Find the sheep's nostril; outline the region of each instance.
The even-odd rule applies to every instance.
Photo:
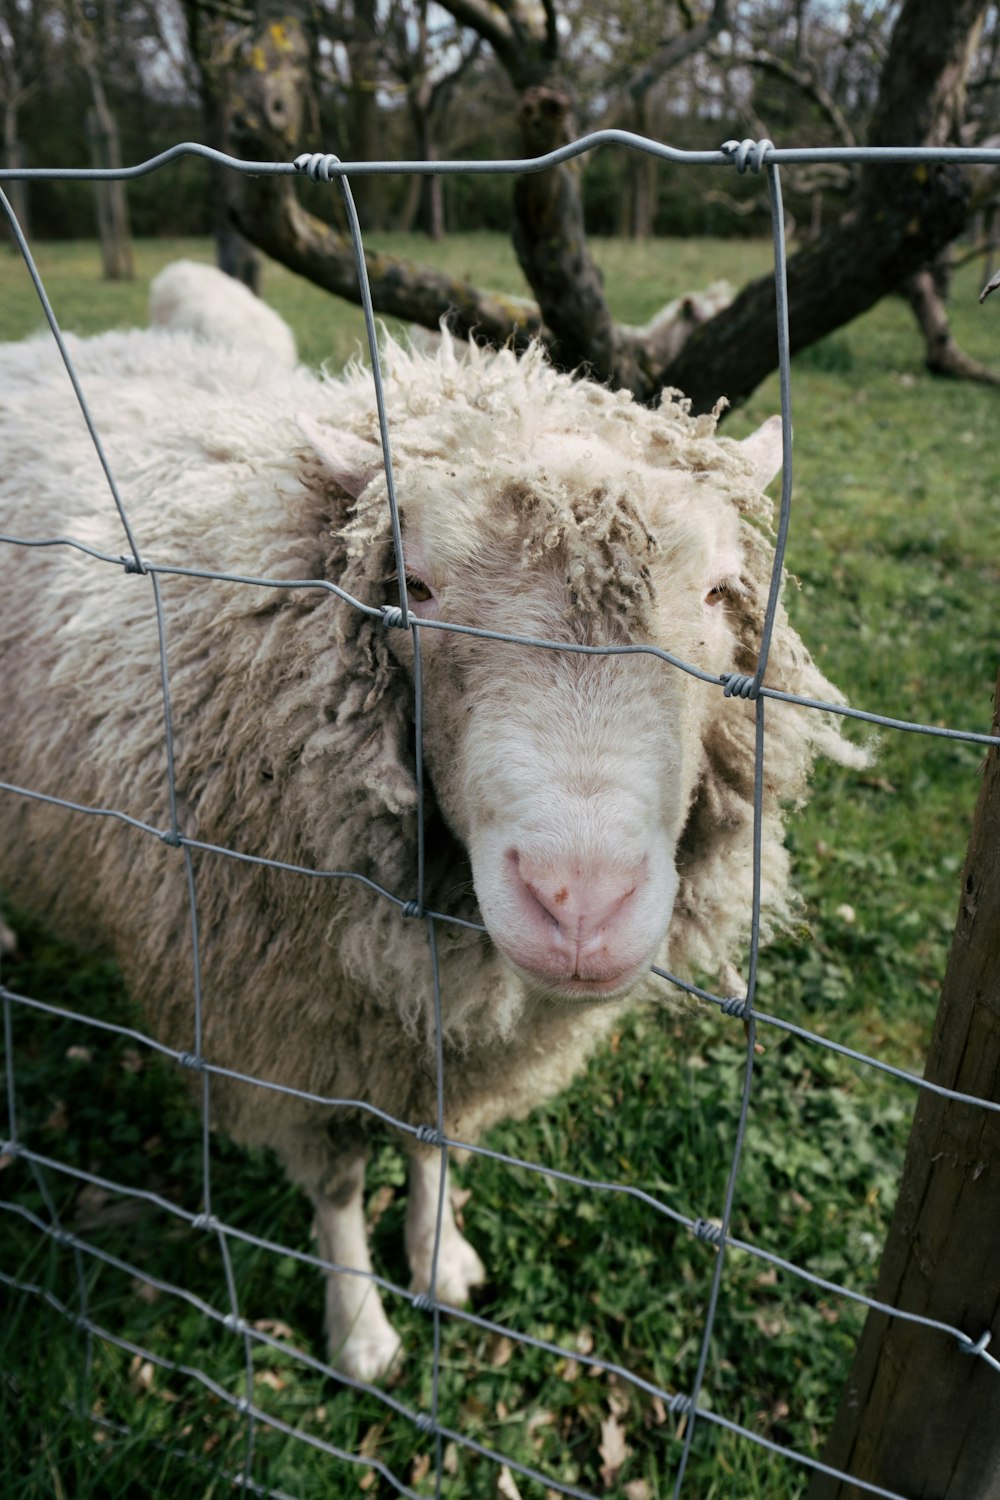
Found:
[[[622,919],[641,882],[641,877],[634,869],[624,874],[620,871],[597,868],[568,871],[564,869],[537,869],[520,857],[516,865],[517,880],[536,908],[569,940],[580,944],[614,926]]]

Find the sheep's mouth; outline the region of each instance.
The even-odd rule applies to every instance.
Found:
[[[512,964],[535,996],[553,1003],[569,1004],[608,1003],[625,999],[635,987],[649,966],[644,962],[617,975],[598,979],[572,975],[562,978],[533,973],[517,964]]]

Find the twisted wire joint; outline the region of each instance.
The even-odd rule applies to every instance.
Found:
[[[719,681],[724,685],[724,697],[736,697],[753,700],[757,698],[759,690],[754,677],[746,674],[734,673],[721,674]]]
[[[130,554],[121,554],[120,559],[127,574],[139,574],[146,575],[148,571],[146,564],[140,559],[138,560]]]
[[[328,183],[335,179],[330,170],[331,166],[340,165],[340,159],[335,154],[318,152],[312,153],[307,152],[299,155],[294,162],[295,170],[307,176],[311,181]]]
[[[421,1311],[429,1312],[433,1310],[434,1304],[428,1293],[420,1293],[413,1297],[412,1305],[414,1309]]]
[[[393,605],[386,605],[382,607],[382,623],[388,628],[403,628],[403,615],[400,607]]]
[[[749,1012],[749,1003],[747,997],[733,996],[722,1001],[721,1009],[723,1014],[740,1019],[745,1019]]]
[[[747,138],[741,141],[731,140],[724,142],[720,149],[732,162],[740,175],[744,174],[748,166],[756,174],[760,174],[768,152],[774,150],[774,143],[766,137],[757,142]]]
[[[964,1335],[959,1340],[959,1348],[962,1353],[971,1356],[977,1356],[984,1353],[992,1338],[992,1332],[987,1329],[974,1343]]]
[[[402,905],[402,913],[404,917],[413,918],[421,917],[423,914],[423,906],[416,900],[409,900]]]
[[[696,1237],[706,1243],[718,1246],[722,1244],[722,1227],[703,1218],[699,1218],[694,1221],[693,1232]]]
[[[177,1062],[183,1067],[198,1071],[204,1070],[205,1066],[204,1059],[192,1052],[183,1052],[177,1055]]]
[[[435,1423],[433,1418],[429,1414],[421,1412],[417,1414],[414,1420],[417,1430],[423,1434],[428,1435],[435,1431]]]
[[[423,1124],[417,1127],[416,1134],[416,1138],[419,1142],[427,1144],[438,1145],[442,1145],[442,1138],[435,1126],[427,1124]]]

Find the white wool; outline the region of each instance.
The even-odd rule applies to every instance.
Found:
[[[154,326],[192,333],[204,339],[264,355],[283,369],[292,369],[298,361],[294,334],[279,315],[241,282],[212,266],[182,259],[169,265],[153,279],[150,289],[150,323]]]

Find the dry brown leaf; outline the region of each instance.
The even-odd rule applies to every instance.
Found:
[[[563,1379],[568,1382],[573,1382],[578,1378],[580,1371],[580,1362],[573,1358],[560,1360],[556,1366],[556,1372]]]
[[[497,1495],[504,1500],[522,1500],[520,1492],[508,1467],[504,1465],[501,1467],[497,1483]]]
[[[617,1418],[623,1417],[629,1411],[629,1401],[627,1396],[620,1391],[610,1390],[608,1396],[608,1404],[611,1414]]]
[[[275,1370],[263,1369],[255,1372],[254,1377],[255,1384],[261,1384],[276,1392],[284,1391],[287,1383]]]
[[[602,1460],[601,1475],[605,1488],[612,1488],[630,1451],[625,1440],[625,1431],[614,1414],[601,1421],[601,1442],[599,1446],[599,1454]]]
[[[542,1428],[554,1425],[557,1419],[553,1412],[546,1410],[536,1411],[527,1421],[527,1431],[530,1436]]]
[[[580,1354],[585,1356],[589,1355],[593,1352],[595,1345],[594,1335],[591,1329],[585,1326],[579,1330],[575,1342],[575,1347]]]
[[[381,1438],[386,1429],[386,1423],[382,1422],[373,1425],[366,1430],[358,1449],[359,1455],[366,1458],[374,1456],[377,1451]]]
[[[86,1063],[91,1063],[93,1055],[92,1050],[88,1047],[80,1045],[69,1046],[64,1056],[69,1060],[74,1060]]]
[[[656,1425],[663,1425],[667,1420],[668,1413],[661,1397],[657,1395],[653,1395],[651,1407]]]
[[[623,1487],[623,1493],[627,1500],[650,1500],[651,1492],[647,1480],[640,1478],[627,1482]]]
[[[66,1131],[69,1121],[65,1101],[60,1099],[56,1101],[54,1106],[48,1117],[44,1122],[43,1128],[56,1132]]]
[[[499,1335],[492,1339],[488,1357],[490,1365],[496,1368],[502,1368],[509,1362],[512,1356],[514,1347],[513,1342],[510,1338],[504,1335]]]
[[[431,1458],[429,1453],[425,1453],[416,1457],[413,1461],[410,1472],[410,1483],[415,1484],[421,1482],[427,1475],[431,1466]]]
[[[359,1482],[359,1488],[365,1492],[372,1488],[376,1481],[377,1476],[375,1470],[369,1469],[362,1476]]]
[[[282,1321],[275,1319],[264,1318],[253,1321],[252,1326],[255,1330],[268,1334],[275,1338],[294,1339],[294,1333],[290,1326]]]
[[[457,1445],[453,1442],[449,1442],[445,1447],[442,1459],[442,1467],[445,1473],[454,1476],[458,1471],[459,1462]]]
[[[136,1354],[130,1362],[129,1373],[131,1381],[141,1389],[149,1391],[153,1389],[155,1378],[155,1367],[151,1361],[143,1360],[141,1355]]]

